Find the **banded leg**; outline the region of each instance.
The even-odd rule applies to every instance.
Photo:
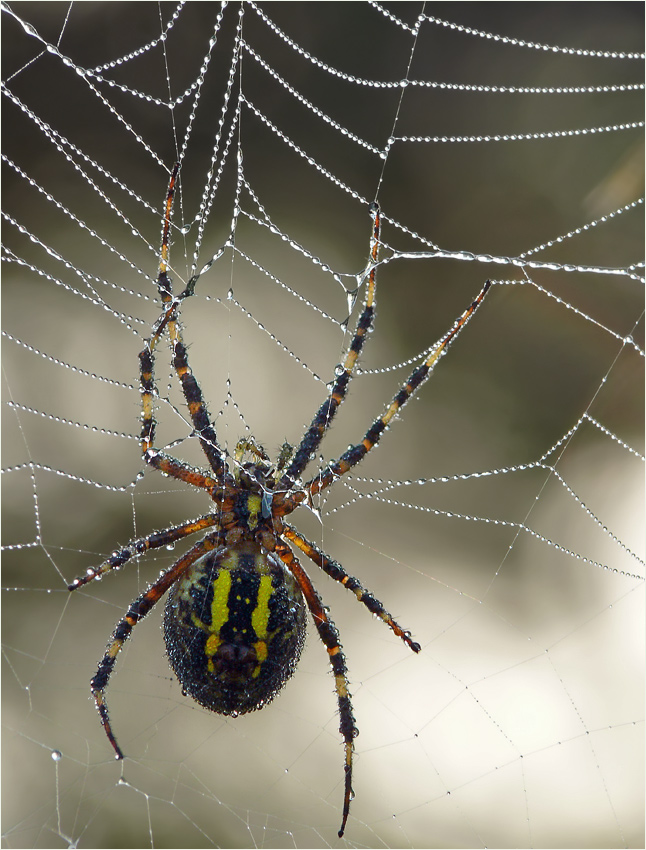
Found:
[[[210,422],[200,388],[190,369],[186,347],[181,339],[181,328],[177,315],[182,300],[193,293],[193,288],[189,286],[181,296],[173,298],[172,285],[168,272],[171,214],[179,164],[177,163],[172,172],[167,195],[157,284],[164,310],[143,350],[140,354],[140,366],[143,419],[141,438],[142,454],[148,463],[155,431],[153,404],[155,390],[153,376],[155,347],[167,327],[173,347],[173,364],[180,381],[192,422],[203,450],[215,475],[221,479],[227,475],[223,453],[218,444],[215,432]]]
[[[286,565],[300,586],[320,637],[327,649],[334,676],[340,716],[340,725],[339,730],[345,742],[344,781],[344,800],[341,826],[338,833],[339,838],[343,835],[349,813],[350,802],[352,797],[353,740],[359,733],[353,714],[350,694],[348,687],[347,668],[344,654],[339,641],[339,635],[335,625],[328,615],[318,594],[307,574],[286,544],[277,543],[276,552]]]
[[[351,447],[337,460],[332,462],[305,485],[305,497],[298,492],[285,500],[286,506],[292,501],[295,507],[309,495],[311,497],[327,487],[361,461],[364,457],[377,443],[395,415],[414,394],[427,377],[483,301],[491,285],[488,280],[474,301],[455,322],[452,327],[438,342],[427,359],[414,369],[407,381],[393,398],[391,403],[381,416],[376,419],[363,438],[362,442]]]
[[[302,440],[289,466],[275,489],[280,490],[289,490],[303,471],[312,455],[316,451],[338,408],[345,398],[354,369],[369,330],[373,324],[375,312],[376,267],[380,242],[380,209],[376,202],[371,204],[370,211],[373,218],[373,228],[370,245],[370,270],[368,274],[368,285],[365,305],[356,325],[355,332],[346,356],[342,369],[338,372],[330,393],[317,412]]]
[[[131,604],[124,618],[117,624],[105,653],[90,684],[93,697],[104,729],[118,759],[123,759],[124,755],[120,748],[112,731],[107,705],[104,695],[119,652],[125,642],[129,637],[135,625],[142,620],[169,588],[194,561],[204,553],[217,546],[217,541],[212,534],[199,542],[175,563],[152,585]]]
[[[146,462],[153,467],[171,477],[175,478],[198,488],[206,490],[213,498],[215,492],[222,489],[218,481],[200,472],[170,456],[151,448],[145,455]]]
[[[170,321],[169,330],[173,344],[173,364],[181,384],[183,392],[195,431],[199,439],[201,447],[215,475],[221,480],[228,477],[224,454],[217,441],[216,433],[211,423],[199,384],[195,378],[189,365],[187,349],[181,338],[180,327],[178,321]]]
[[[411,638],[410,632],[403,630],[386,610],[380,601],[362,586],[358,579],[347,573],[339,563],[329,557],[317,547],[300,534],[297,530],[288,524],[284,524],[281,534],[292,542],[302,551],[319,567],[327,574],[353,592],[358,600],[367,607],[372,614],[378,617],[389,626],[394,633],[402,639],[411,650],[417,653],[421,650],[421,646]]]
[[[214,514],[209,514],[199,518],[161,532],[154,532],[146,537],[129,542],[127,546],[115,552],[98,567],[88,569],[85,575],[77,578],[68,586],[68,590],[73,591],[87,584],[113,569],[117,569],[128,562],[135,556],[173,543],[187,536],[203,530],[217,524],[219,518]]]
[[[163,303],[168,303],[172,297],[172,286],[167,274],[170,248],[170,234],[171,216],[176,184],[180,168],[180,163],[176,162],[171,173],[167,195],[165,203],[165,209],[160,256],[159,273],[157,284]]]

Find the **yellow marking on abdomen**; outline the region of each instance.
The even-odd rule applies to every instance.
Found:
[[[256,605],[252,613],[251,618],[252,626],[258,640],[253,644],[257,655],[258,663],[254,669],[252,675],[255,679],[260,673],[261,666],[268,656],[268,651],[266,642],[268,626],[268,622],[270,614],[269,605],[269,600],[273,592],[271,576],[267,575],[261,575],[256,601]]]
[[[267,637],[268,622],[270,613],[269,608],[269,600],[273,591],[271,576],[267,575],[261,575],[260,580],[255,607],[252,613],[251,619],[252,625],[258,639],[263,639]]]
[[[213,598],[211,606],[211,622],[207,629],[210,633],[205,645],[205,653],[208,658],[208,668],[212,673],[213,667],[212,658],[216,653],[221,643],[220,631],[222,627],[229,619],[229,610],[228,601],[232,580],[231,572],[226,569],[221,569],[219,574],[213,582]]]
[[[226,569],[221,569],[219,574],[213,582],[213,598],[211,608],[211,620],[210,631],[219,635],[220,630],[229,618],[229,612],[228,601],[232,580],[231,572]]]
[[[266,642],[262,640],[253,643],[256,654],[258,663],[256,665],[252,673],[252,678],[256,678],[260,675],[261,666],[268,656],[268,651]]]

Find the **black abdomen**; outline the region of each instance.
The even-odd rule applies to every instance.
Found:
[[[170,590],[164,613],[164,635],[169,661],[185,692],[204,707],[224,715],[236,715],[257,709],[271,701],[294,671],[304,643],[306,617],[304,600],[298,585],[277,556],[262,550],[257,544],[245,543],[238,546],[224,547],[202,556]]]

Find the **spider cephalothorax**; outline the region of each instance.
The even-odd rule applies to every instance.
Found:
[[[182,340],[179,317],[182,300],[193,295],[198,278],[191,278],[182,294],[174,297],[168,267],[172,204],[180,165],[174,166],[165,206],[158,289],[163,309],[139,357],[142,406],[141,450],[145,462],[154,469],[205,491],[213,501],[211,513],[131,542],[68,586],[72,591],[150,550],[166,546],[197,532],[207,533],[135,600],[117,625],[90,685],[102,723],[118,759],[124,758],[112,729],[104,694],[118,654],[134,627],[169,590],[163,628],[169,659],[185,693],[206,708],[231,717],[257,709],[271,701],[295,669],[304,641],[307,609],[311,614],[319,636],[327,650],[335,682],[345,754],[344,803],[339,837],[345,830],[352,794],[353,741],[358,732],[352,710],[345,658],[336,628],[319,595],[291,548],[296,547],[324,572],[350,590],[371,613],[381,619],[415,653],[421,648],[359,581],[283,519],[357,465],[377,443],[397,413],[420,386],[481,303],[489,287],[489,282],[415,370],[359,442],[322,468],[313,478],[303,481],[302,476],[345,397],[358,358],[374,318],[381,215],[376,202],[370,206],[373,223],[368,264],[359,282],[367,287],[365,303],[343,364],[337,368],[330,390],[295,451],[285,443],[275,464],[252,439],[240,440],[232,459],[221,449]],[[198,471],[155,447],[155,397],[154,366],[157,343],[166,333],[171,340],[173,365],[182,389],[195,432],[210,468],[208,472]]]

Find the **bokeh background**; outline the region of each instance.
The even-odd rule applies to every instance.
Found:
[[[270,708],[236,721],[208,714],[183,697],[164,656],[160,609],[141,624],[120,659],[107,696],[114,726],[128,760],[115,765],[87,687],[112,628],[130,602],[182,549],[155,554],[71,597],[65,584],[129,539],[209,510],[203,496],[149,472],[141,478],[137,354],[157,314],[154,281],[167,173],[192,126],[182,166],[171,261],[177,280],[188,279],[199,222],[195,221],[226,95],[239,6],[226,7],[195,111],[191,93],[172,111],[153,102],[177,97],[199,76],[221,5],[188,2],[161,47],[130,55],[158,36],[177,9],[173,3],[11,3],[42,40],[4,14],[2,78],[24,108],[5,97],[3,152],[51,197],[3,164],[3,196],[4,226],[5,263],[3,281],[3,468],[3,585],[3,846],[325,846],[336,843],[342,793],[342,751],[326,654],[312,632],[296,676]],[[472,473],[533,463],[564,437],[586,411],[635,451],[643,451],[643,358],[619,338],[631,334],[643,351],[643,287],[629,276],[538,269],[527,273],[563,301],[541,294],[512,266],[445,258],[390,261],[380,269],[377,322],[349,398],[321,450],[330,459],[358,440],[409,373],[410,366],[453,322],[489,277],[520,282],[497,286],[434,375],[347,486],[338,485],[316,512],[300,511],[295,524],[369,586],[424,647],[415,658],[341,588],[310,570],[343,636],[360,730],[348,844],[371,846],[643,846],[643,600],[642,567],[611,535],[634,551],[643,545],[643,468],[637,457],[588,421],[549,458],[585,508],[543,468],[461,480]],[[339,180],[369,201],[377,194],[385,214],[412,233],[386,223],[382,238],[395,252],[422,251],[424,239],[446,250],[514,258],[634,201],[643,194],[643,135],[639,128],[553,139],[395,143],[385,161],[315,115],[264,71],[254,52],[337,125],[382,150],[396,122],[395,136],[498,136],[603,127],[642,120],[643,91],[529,94],[415,87],[379,88],[352,80],[423,80],[472,86],[627,86],[644,78],[640,60],[564,54],[480,37],[482,31],[533,43],[626,53],[644,50],[642,3],[427,3],[425,12],[464,29],[425,22],[416,40],[383,10],[413,26],[422,4],[308,3],[245,4],[243,67],[233,77],[222,139],[227,139],[241,84],[245,99],[205,228],[199,268],[230,234],[239,150],[247,182],[286,242],[252,220],[259,206],[242,186],[235,246],[205,274],[182,312],[190,355],[224,446],[250,433],[273,455],[285,440],[297,444],[343,354],[351,292],[366,261],[370,223],[365,205],[341,188]],[[542,260],[591,267],[626,268],[643,257],[643,219],[638,207],[536,254]],[[160,441],[186,460],[201,464],[164,353],[159,355]],[[320,63],[315,65],[290,47],[257,9]],[[574,553],[575,557],[517,529],[520,522]],[[101,73],[117,86],[78,73],[127,57]],[[279,130],[276,134],[252,111],[249,102]],[[93,189],[72,162],[92,175]],[[295,145],[336,180],[298,154]]]

